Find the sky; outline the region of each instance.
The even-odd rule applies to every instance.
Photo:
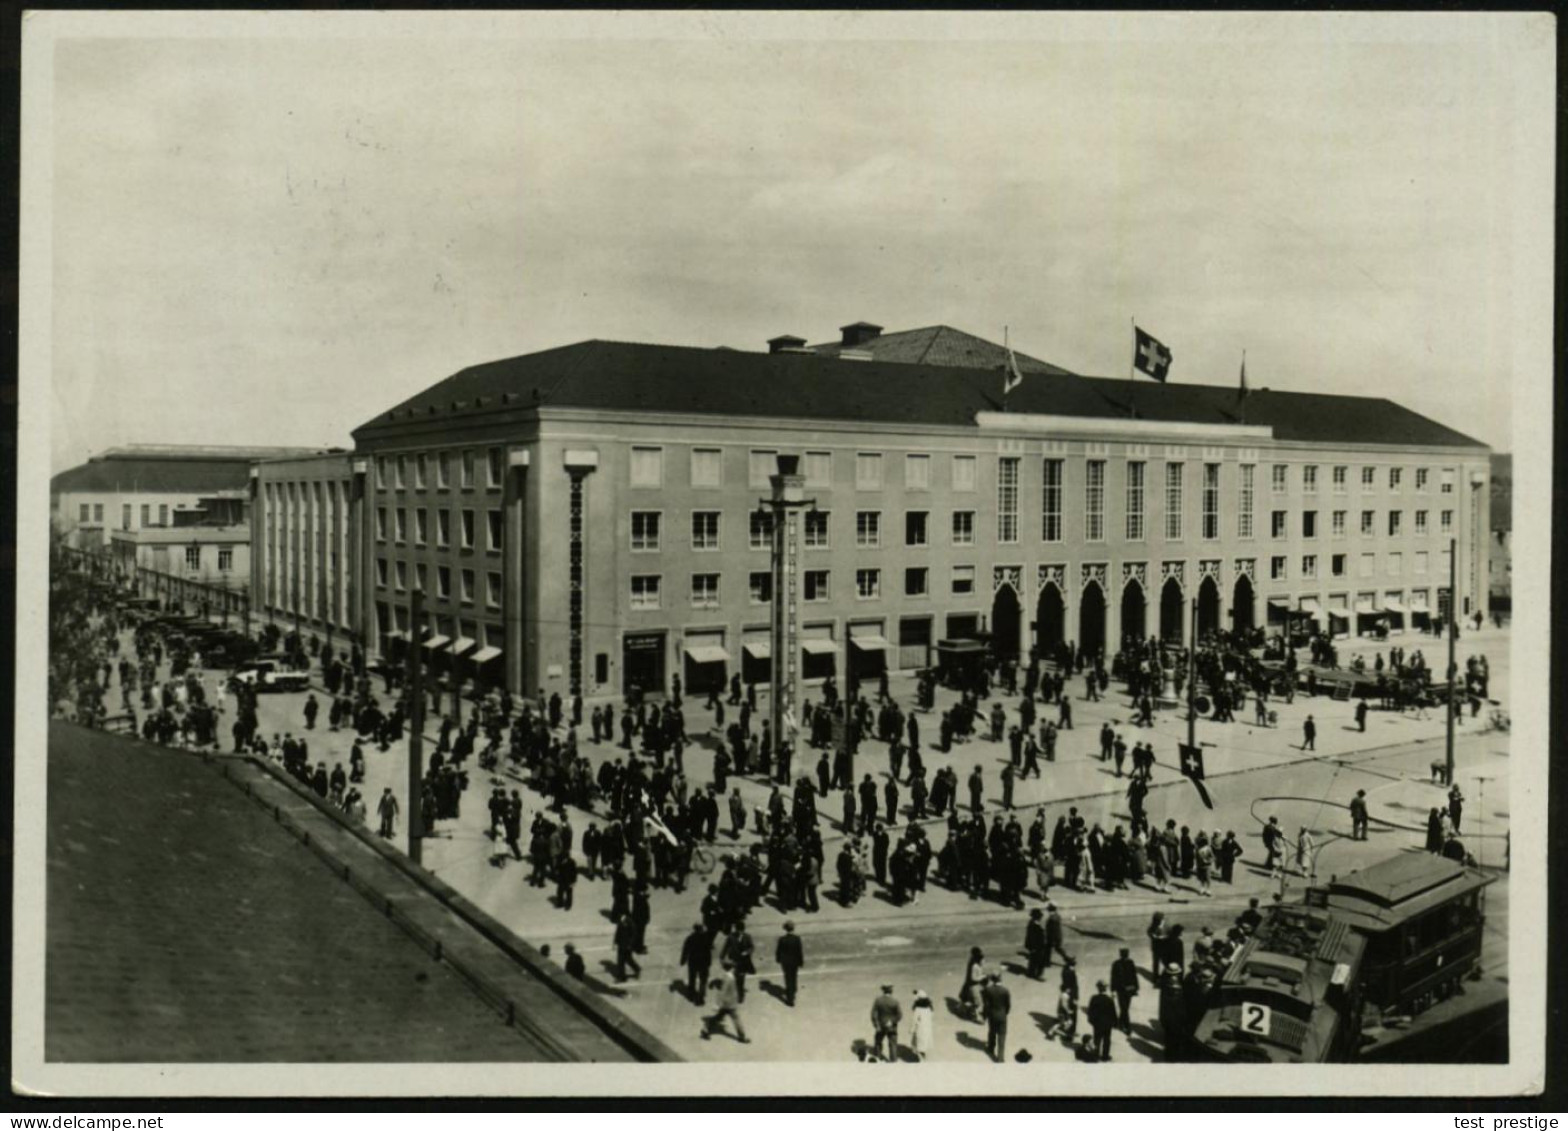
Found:
[[[863,319],[895,330],[944,323],[1015,347],[1079,373],[1126,375],[1133,318],[1173,350],[1172,382],[1234,385],[1243,353],[1251,386],[1385,396],[1507,451],[1516,363],[1517,247],[1531,234],[1515,188],[1522,157],[1512,43],[1478,20],[1404,42],[1245,15],[1216,23],[1020,17],[940,35],[914,17],[841,17],[785,35],[751,36],[734,16],[682,18],[638,35],[600,20],[562,38],[525,16],[469,34],[455,22],[430,35],[372,19],[335,38],[299,34],[61,38],[53,52],[51,462],[54,471],[127,442],[349,445],[352,428],[465,365],[592,338],[759,349],[777,333],[831,341],[842,324]]]

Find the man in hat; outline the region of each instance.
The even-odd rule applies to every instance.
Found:
[[[784,934],[779,938],[776,947],[776,959],[784,975],[786,1005],[792,1008],[795,1004],[798,987],[798,973],[804,962],[802,941],[795,933],[795,927],[792,921],[786,921],[783,925]]]
[[[1024,948],[1028,957],[1027,975],[1031,978],[1040,980],[1049,959],[1049,952],[1043,918],[1043,910],[1036,908],[1031,911],[1027,927]]]
[[[702,922],[694,923],[691,933],[683,941],[680,960],[687,970],[687,987],[689,995],[699,1004],[705,1004],[713,954],[713,938]]]
[[[1111,1060],[1111,1034],[1116,1021],[1116,1007],[1107,991],[1108,987],[1105,981],[1097,981],[1097,992],[1090,999],[1085,1008],[1092,1033],[1092,1051],[1099,1060]]]
[[[993,1060],[999,1063],[1005,1060],[1005,1050],[1007,1031],[1007,1022],[1011,1007],[1010,991],[1002,984],[1000,973],[991,973],[981,991],[982,1009],[988,1026],[987,1048]]]
[[[1357,791],[1349,806],[1352,819],[1352,839],[1359,840],[1366,840],[1369,818],[1366,800],[1366,791],[1362,789]]]
[[[733,978],[729,976],[731,967],[726,962],[723,973],[712,978],[711,986],[718,995],[718,1008],[715,1014],[703,1018],[702,1039],[708,1040],[714,1031],[721,1028],[726,1017],[734,1020],[738,1042],[749,1043],[749,1039],[745,1033],[739,1012],[739,1000]]]
[[[1045,926],[1046,949],[1044,965],[1048,968],[1051,964],[1052,953],[1060,953],[1064,960],[1070,964],[1072,960],[1063,948],[1064,932],[1061,917],[1054,903],[1048,901],[1045,906],[1047,916]]]
[[[893,984],[882,984],[880,993],[874,1000],[870,1015],[874,1033],[873,1057],[881,1057],[884,1038],[888,1046],[886,1058],[889,1063],[896,1062],[898,1054],[898,1028],[902,1019],[901,1007],[893,994]]]
[[[1132,998],[1139,993],[1139,976],[1135,962],[1130,958],[1130,948],[1121,948],[1118,959],[1113,962],[1110,971],[1110,987],[1116,999],[1118,1018],[1118,1022],[1124,1033],[1130,1034],[1130,1005]]]

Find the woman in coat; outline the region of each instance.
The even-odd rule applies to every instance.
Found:
[[[931,998],[922,990],[917,990],[911,1011],[911,1025],[910,1048],[920,1061],[925,1061],[933,1045],[932,1031],[933,1027],[934,1009]]]

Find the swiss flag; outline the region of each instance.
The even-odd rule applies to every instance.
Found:
[[[1206,807],[1212,810],[1215,806],[1203,783],[1205,774],[1201,747],[1183,743],[1179,745],[1180,757],[1180,772],[1191,780]]]
[[[1172,354],[1168,347],[1139,328],[1135,326],[1135,339],[1134,368],[1161,382],[1165,382],[1172,362]]]

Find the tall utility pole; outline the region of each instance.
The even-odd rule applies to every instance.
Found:
[[[421,803],[423,770],[422,737],[424,710],[421,625],[423,609],[423,591],[416,589],[412,592],[410,608],[409,674],[408,809],[406,820],[409,840],[408,857],[415,865],[422,862],[421,839],[423,835]]]
[[[1446,784],[1453,785],[1455,769],[1455,707],[1454,700],[1456,669],[1455,648],[1458,600],[1456,584],[1456,539],[1451,537],[1449,551],[1450,558],[1449,585],[1449,605],[1447,621],[1448,649],[1448,668],[1447,691],[1445,707],[1446,711],[1445,772]]]
[[[1188,725],[1187,746],[1196,748],[1195,725],[1197,712],[1194,703],[1196,692],[1196,639],[1198,611],[1198,601],[1194,599],[1190,602],[1192,634],[1188,644],[1188,676],[1187,683]]]
[[[778,455],[778,473],[770,477],[771,497],[760,502],[772,515],[772,609],[770,643],[770,710],[771,728],[781,763],[786,750],[792,754],[798,723],[797,688],[800,658],[798,636],[798,511],[815,503],[804,498],[805,477],[799,473],[799,455]]]

